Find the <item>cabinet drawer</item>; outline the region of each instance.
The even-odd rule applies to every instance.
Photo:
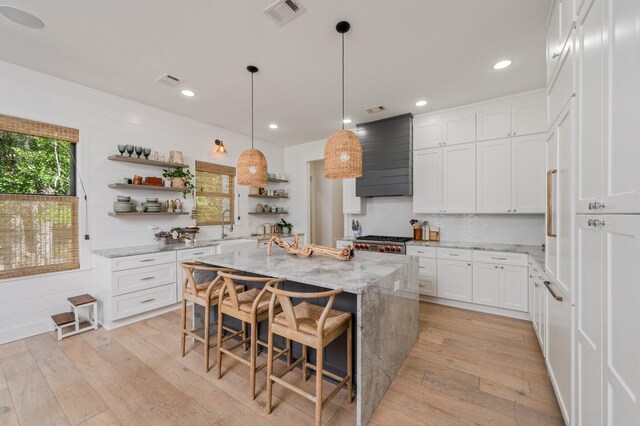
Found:
[[[419,258],[419,276],[436,277],[436,267],[437,263],[436,259],[426,258]]]
[[[436,288],[436,277],[423,277],[421,276],[419,280],[419,293],[423,295],[436,296],[437,289]]]
[[[112,271],[116,271],[142,267],[175,262],[176,260],[176,252],[172,250],[164,252],[140,255],[130,256],[112,259]]]
[[[406,253],[407,255],[423,257],[432,258],[436,258],[436,248],[432,247],[416,246],[406,246]]]
[[[210,247],[196,248],[192,249],[184,250],[177,251],[177,261],[180,262],[192,260],[196,257],[206,255],[211,255],[216,254],[216,246],[212,246]]]
[[[176,284],[171,284],[127,294],[113,297],[112,302],[112,319],[115,320],[127,317],[149,311],[172,304],[176,302]]]
[[[475,250],[473,253],[473,258],[474,262],[481,262],[493,264],[523,266],[527,266],[528,255],[520,253],[512,253],[488,251]]]
[[[472,261],[472,250],[463,249],[459,249],[437,248],[437,259],[448,259],[464,261]]]
[[[176,263],[159,265],[113,272],[112,279],[112,295],[119,295],[133,292],[151,288],[166,284],[176,284]]]

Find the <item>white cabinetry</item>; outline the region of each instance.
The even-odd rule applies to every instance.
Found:
[[[406,254],[412,256],[417,256],[419,259],[419,292],[421,295],[432,296],[436,296],[437,292],[437,272],[436,249],[428,247],[411,246],[407,246]]]
[[[437,295],[438,297],[467,302],[472,302],[472,265],[470,262],[444,259],[438,259],[437,264],[438,276]]]
[[[442,211],[442,177],[443,173],[442,166],[442,148],[435,148],[414,152],[414,164],[413,171],[414,175],[413,212],[425,212],[433,213]]]
[[[444,141],[443,122],[443,118],[441,115],[415,116],[413,123],[413,150],[431,148],[441,146]]]
[[[216,246],[206,247],[176,251],[177,261],[177,275],[178,279],[177,281],[178,287],[177,300],[180,301],[182,300],[182,291],[184,284],[185,274],[184,270],[181,266],[180,263],[194,260],[196,257],[200,256],[216,254]]]
[[[536,94],[514,99],[511,102],[511,136],[522,136],[540,133],[544,133],[548,128],[546,108],[546,103],[544,97],[540,94]]]
[[[343,179],[343,214],[362,214],[366,213],[365,208],[365,203],[362,197],[356,197],[356,178],[350,179]]]
[[[547,278],[545,277],[541,267],[534,262],[531,262],[529,268],[529,286],[530,308],[532,324],[537,336],[543,355],[545,355],[546,317],[547,310],[546,307],[546,288],[543,283]]]
[[[477,139],[478,141],[511,137],[511,117],[510,104],[507,102],[499,102],[497,103],[491,103],[481,107],[477,111],[476,115],[477,129]]]
[[[472,142],[476,141],[476,120],[475,111],[471,110],[455,110],[455,111],[445,113],[442,115],[443,135],[443,145],[451,145]]]
[[[474,251],[473,276],[473,302],[486,305],[525,312],[529,311],[527,284],[527,256],[519,254],[506,254],[494,252],[486,252]],[[491,260],[493,263],[484,263]]]
[[[511,148],[511,141],[508,139],[491,140],[477,143],[477,206],[476,211],[479,213],[488,213],[499,212],[504,213],[511,212],[511,184],[512,178],[511,173],[512,169]],[[544,170],[542,164],[539,165]]]
[[[442,212],[451,213],[467,213],[474,212],[476,200],[475,172],[476,160],[475,161],[476,148],[475,144],[466,144],[443,148],[442,157],[442,167],[443,171],[442,186]]]

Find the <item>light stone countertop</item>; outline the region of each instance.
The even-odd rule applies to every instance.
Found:
[[[272,255],[268,256],[265,249],[196,257],[196,261],[218,266],[232,268],[242,271],[277,278],[285,278],[291,281],[332,289],[342,288],[345,292],[360,294],[369,286],[374,284],[404,266],[414,264],[417,271],[417,261],[413,258],[408,256],[363,252],[357,252],[354,259],[347,261],[343,261],[323,256],[305,256],[287,254],[278,248],[274,248]]]
[[[219,245],[222,240],[198,240],[195,244],[187,245],[183,243],[168,244],[164,246],[160,246],[158,243],[154,244],[135,246],[101,249],[92,250],[92,253],[96,255],[108,258],[115,258],[136,255],[157,253],[180,250],[192,249],[215,246]],[[231,238],[225,238],[225,241],[240,239],[249,239],[252,237],[235,237]]]

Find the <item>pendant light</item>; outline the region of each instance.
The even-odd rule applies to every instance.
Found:
[[[341,179],[354,178],[362,176],[362,147],[358,136],[352,131],[344,130],[344,122],[345,118],[344,109],[344,77],[345,73],[344,58],[344,34],[350,30],[350,23],[341,20],[336,26],[337,32],[341,34],[342,38],[342,129],[331,134],[325,146],[325,150],[324,177],[332,179]]]
[[[261,186],[266,185],[268,181],[267,176],[267,162],[265,157],[261,151],[254,148],[254,74],[259,71],[257,67],[251,65],[246,68],[251,74],[251,148],[243,151],[239,157],[237,167],[237,184],[248,186]]]

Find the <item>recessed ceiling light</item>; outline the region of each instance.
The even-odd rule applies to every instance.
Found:
[[[420,107],[427,105],[427,101],[425,100],[420,100],[416,102],[415,101],[415,106]]]
[[[187,89],[185,89],[181,91],[181,94],[187,97],[192,97],[196,96],[196,93],[194,91]]]
[[[502,60],[493,65],[493,69],[496,70],[498,70],[506,68],[512,64],[512,61],[507,59],[508,60]]]
[[[10,20],[21,25],[31,28],[36,29],[41,29],[44,27],[44,23],[40,19],[33,15],[20,9],[11,6],[5,5],[0,5],[0,13]]]
[[[278,125],[274,123],[270,124],[269,123],[269,128],[273,129],[277,129],[278,127]]]
[[[348,118],[344,118],[346,119],[343,119],[343,123],[345,124],[349,124],[352,123],[352,120]]]

